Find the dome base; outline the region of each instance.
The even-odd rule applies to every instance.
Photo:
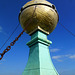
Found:
[[[31,35],[38,30],[41,31],[46,34],[49,35],[49,32],[48,32],[44,30],[39,26],[31,32],[28,34]]]

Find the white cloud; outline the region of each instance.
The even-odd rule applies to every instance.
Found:
[[[75,59],[75,53],[74,55],[70,54],[66,55],[63,55],[66,57],[71,59]]]
[[[70,55],[69,58],[71,59],[75,59],[75,55]]]
[[[60,56],[54,56],[51,58],[56,59],[58,59],[62,57]]]
[[[2,32],[2,27],[0,25],[0,32]]]
[[[68,57],[72,55],[70,54],[66,54],[68,55],[64,55],[64,57]]]
[[[54,48],[56,49],[51,49],[50,52],[56,52],[60,50],[61,49]]]
[[[58,56],[53,56],[52,59],[54,59],[60,62],[63,60],[59,59],[63,57],[60,55]]]
[[[52,59],[56,60],[60,62],[63,61],[64,58],[75,59],[75,53],[74,55],[70,54],[66,54],[68,55],[62,55],[52,56]],[[62,60],[61,61],[61,59],[62,59]]]
[[[3,29],[0,25],[0,33],[3,33],[1,34],[7,35],[7,33],[3,31]]]

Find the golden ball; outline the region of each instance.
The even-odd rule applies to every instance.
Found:
[[[42,0],[38,1],[40,0],[33,0],[29,2],[24,5],[21,10],[19,16],[19,20],[22,27],[25,31],[25,32],[29,34],[30,33],[39,26],[41,28],[47,32],[51,33],[55,28],[58,22],[58,17],[59,19],[57,11],[54,5],[48,2],[49,1]]]

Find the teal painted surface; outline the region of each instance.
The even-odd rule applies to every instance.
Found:
[[[31,42],[30,40],[27,44],[30,48],[29,56],[27,64],[24,71],[22,75],[59,75],[53,65],[50,57],[49,48],[48,49],[49,46],[52,42],[48,40],[47,39],[47,35],[40,31],[38,31],[32,35],[31,38]]]

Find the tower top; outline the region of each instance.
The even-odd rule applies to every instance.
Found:
[[[38,29],[38,26],[44,31],[48,32],[50,34],[55,28],[57,24],[59,16],[58,18],[58,14],[55,6],[49,2],[45,0],[33,0],[31,1],[30,1],[24,5],[21,9],[19,16],[19,20],[21,25],[24,30],[25,28],[25,32],[29,34],[35,30],[37,27]]]

